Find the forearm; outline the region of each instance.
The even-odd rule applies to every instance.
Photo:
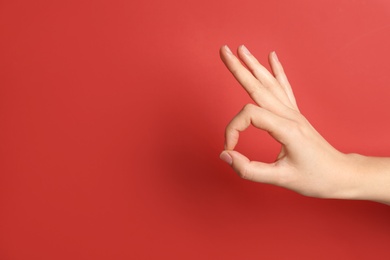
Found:
[[[373,157],[365,156],[357,154],[349,154],[348,157],[350,157],[351,167],[352,174],[356,176],[357,189],[352,193],[352,199],[367,200],[375,201],[386,204],[390,204],[390,158],[382,157]]]

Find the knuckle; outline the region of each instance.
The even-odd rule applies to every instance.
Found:
[[[248,89],[248,93],[250,97],[254,100],[258,100],[260,98],[260,94],[259,92],[261,91],[260,88],[257,87],[255,88]]]
[[[307,126],[305,122],[303,120],[299,119],[297,120],[291,121],[289,126],[288,128],[288,132],[290,135],[291,136],[295,138],[305,136],[307,133]]]
[[[228,124],[225,129],[225,133],[228,134],[234,129],[232,127],[231,124]]]
[[[300,124],[296,122],[291,122],[289,127],[290,128],[286,129],[288,134],[290,137],[290,139],[300,139],[303,133]]]
[[[236,67],[231,67],[233,68],[230,68],[231,73],[235,76],[238,76],[240,74],[240,70]]]
[[[249,103],[245,105],[242,111],[243,111],[244,113],[251,114],[255,111],[253,110],[256,110],[256,106],[253,104]]]
[[[242,167],[242,169],[238,171],[238,175],[243,179],[250,180],[252,179],[252,175],[250,169],[250,163],[246,164],[246,165]]]
[[[231,132],[234,128],[234,120],[231,120],[227,125],[225,129],[226,134],[227,132]]]

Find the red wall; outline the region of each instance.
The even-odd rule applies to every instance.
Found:
[[[92,1],[0,1],[0,259],[324,259],[388,259],[390,252],[390,207],[372,202],[310,199],[280,188],[242,180],[217,157],[223,148],[224,126],[250,100],[219,59],[218,48],[225,43],[234,48],[243,43],[264,63],[269,51],[276,50],[292,83],[301,110],[318,130],[337,148],[345,152],[390,156],[390,47],[390,1],[378,0],[264,1],[258,0],[230,1],[194,0],[136,1],[114,0]],[[243,134],[238,148],[253,159],[272,161],[280,148],[266,134],[250,129]]]

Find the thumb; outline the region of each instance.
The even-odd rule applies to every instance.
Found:
[[[232,167],[241,178],[246,179],[252,181],[265,183],[272,184],[277,184],[278,176],[281,169],[274,164],[276,163],[265,163],[253,161],[250,161],[247,157],[240,153],[236,151],[229,150],[229,151],[225,150],[220,154],[220,158],[227,163],[232,166]]]

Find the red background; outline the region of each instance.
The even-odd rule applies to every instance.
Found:
[[[281,188],[242,180],[218,158],[223,146],[224,126],[250,100],[219,59],[218,48],[226,43],[234,49],[243,43],[265,64],[268,52],[276,50],[291,81],[301,110],[319,131],[337,148],[344,152],[357,152],[371,155],[390,156],[390,75],[389,71],[390,45],[390,2],[385,0],[259,1],[216,1],[204,0],[126,1],[122,0],[83,1],[0,1],[0,259],[388,259],[390,251],[390,207],[373,202],[326,200],[307,198]],[[254,160],[273,161],[279,148],[266,134],[250,129],[242,135],[238,149]]]

